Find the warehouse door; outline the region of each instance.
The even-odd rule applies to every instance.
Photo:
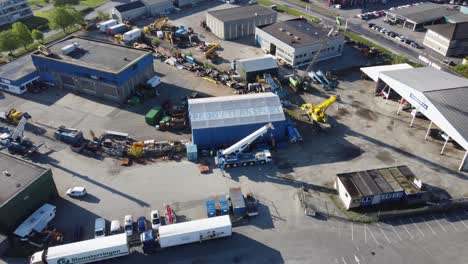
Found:
[[[270,54],[272,55],[276,55],[276,45],[275,45],[272,43],[270,43]]]

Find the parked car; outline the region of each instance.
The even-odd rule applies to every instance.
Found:
[[[71,197],[84,197],[87,193],[87,192],[86,188],[82,187],[75,187],[68,189],[66,192],[67,195]]]
[[[158,210],[153,210],[151,213],[151,225],[153,230],[158,230],[161,224],[160,218],[160,214],[159,214]]]
[[[137,220],[137,228],[138,234],[140,234],[147,230],[147,224],[146,217],[142,216],[140,216]]]
[[[134,224],[133,216],[131,215],[126,215],[124,218],[124,229],[128,237],[133,235],[133,222]]]
[[[103,218],[99,218],[95,219],[95,238],[104,237],[106,236],[106,230],[105,219]]]
[[[396,39],[402,42],[403,42],[408,38],[402,35],[400,35],[396,37]]]
[[[248,5],[252,5],[257,4],[257,1],[255,0],[250,0],[248,3]]]
[[[111,222],[110,231],[110,235],[119,234],[121,230],[120,227],[120,222],[118,220],[114,220],[112,221]]]
[[[373,23],[369,23],[368,26],[370,28],[374,27],[376,25]]]
[[[420,47],[416,42],[412,41],[411,41],[409,45],[415,48],[420,48]]]
[[[383,29],[379,30],[379,32],[384,34],[389,31],[385,28],[381,28]]]
[[[457,64],[451,60],[445,59],[447,60],[443,60],[443,63],[449,66],[456,66]]]

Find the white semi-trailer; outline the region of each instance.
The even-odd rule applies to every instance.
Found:
[[[129,249],[127,241],[127,235],[125,233],[94,239],[51,247],[43,251],[38,252],[31,256],[30,261],[31,264],[81,264],[94,262],[117,257],[124,256],[129,254]]]
[[[230,236],[232,233],[232,226],[230,218],[227,214],[223,216],[215,217],[185,222],[161,226],[159,228],[159,244],[161,248],[165,248],[190,243]]]

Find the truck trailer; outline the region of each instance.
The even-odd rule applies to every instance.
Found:
[[[230,236],[232,233],[232,224],[229,215],[220,216],[214,217],[168,225],[161,226],[159,229],[159,244],[161,248],[165,248],[185,244],[196,242],[201,242],[207,240]]]
[[[84,264],[127,255],[129,254],[129,249],[127,241],[127,235],[125,233],[73,243],[50,247],[42,251],[34,253],[30,259],[30,264],[50,264],[77,263]]]

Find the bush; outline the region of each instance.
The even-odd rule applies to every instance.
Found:
[[[47,24],[43,25],[42,25],[36,28],[38,30],[43,31],[41,32],[48,31],[50,28],[48,24]]]
[[[54,6],[58,6],[71,5],[77,5],[79,4],[79,0],[53,0],[52,2]]]
[[[49,28],[48,24],[49,22],[46,18],[37,16],[33,16],[25,19],[21,19],[20,22],[21,22],[27,26],[30,30],[37,29],[43,31],[45,28],[45,30]],[[39,29],[42,28],[44,29]]]

